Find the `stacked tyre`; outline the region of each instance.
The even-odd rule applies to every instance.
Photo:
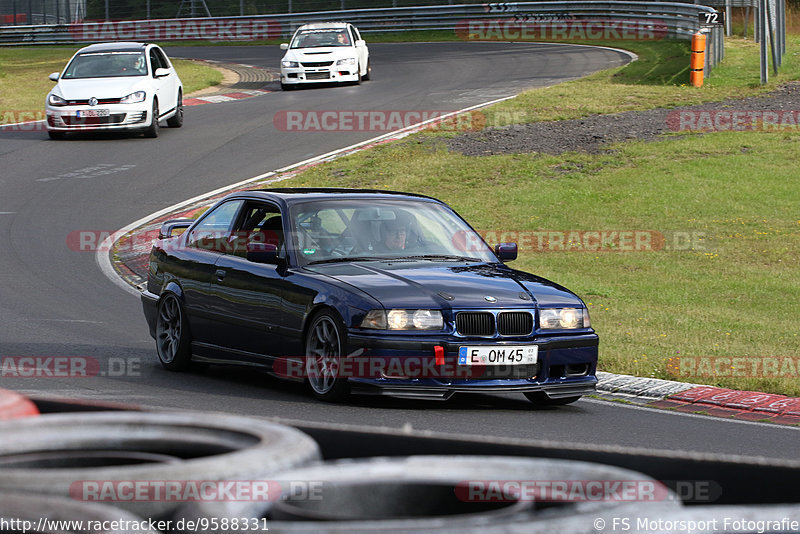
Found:
[[[275,473],[306,465],[320,458],[319,446],[310,437],[293,428],[250,418],[190,413],[97,412],[57,414],[0,422],[0,490],[67,498],[84,503],[98,502],[112,504],[142,517],[151,518],[168,518],[176,508],[194,497],[203,482],[210,491],[223,485],[220,481],[237,481],[237,488],[250,482],[257,485],[274,478]]]
[[[213,526],[214,518],[246,518],[251,522],[228,523],[217,529],[209,528],[208,532],[244,532],[256,525],[271,532],[299,533],[434,532],[456,532],[460,534],[475,532],[598,532],[592,522],[595,518],[617,516],[645,511],[655,514],[680,511],[680,502],[674,494],[658,482],[636,472],[604,465],[573,461],[511,457],[447,456],[412,456],[404,458],[377,458],[337,461],[284,472],[277,478],[283,490],[280,501],[265,503],[241,502],[209,503],[190,503],[178,512],[181,516],[198,523]],[[518,490],[520,481],[543,487],[558,482],[585,484],[591,482],[616,484],[621,480],[650,489],[654,499],[650,502],[621,500],[610,495],[596,499],[538,500]]]

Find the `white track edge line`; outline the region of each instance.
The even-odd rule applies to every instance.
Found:
[[[339,149],[286,166],[273,171],[266,172],[256,176],[194,197],[160,210],[135,221],[112,233],[99,245],[95,255],[96,261],[102,273],[116,285],[127,292],[135,296],[140,296],[141,292],[123,280],[114,268],[111,258],[111,252],[116,241],[131,231],[157,218],[203,200],[247,184],[268,178],[309,164],[328,159],[385,139],[395,137],[400,138],[431,123],[445,120],[449,117],[514,98],[516,94],[472,106],[437,117],[397,130]]]

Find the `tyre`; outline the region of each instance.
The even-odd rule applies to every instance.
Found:
[[[80,502],[66,498],[29,494],[0,492],[0,515],[7,524],[15,520],[20,525],[29,522],[36,529],[43,515],[51,522],[61,522],[58,532],[64,534],[86,532],[86,529],[78,529],[78,521],[91,522],[99,527],[91,529],[97,534],[124,534],[127,530],[121,527],[114,529],[114,525],[132,524],[147,525],[147,521],[141,518],[114,506],[103,504]],[[158,534],[153,530],[144,529],[136,531],[142,534]],[[35,532],[44,532],[44,530],[35,530]],[[53,532],[48,527],[46,532]]]
[[[144,130],[144,137],[151,138],[157,138],[159,134],[159,122],[158,124],[159,109],[157,99],[153,99],[152,116],[152,121],[151,125]]]
[[[371,78],[371,65],[369,60],[368,60],[366,72],[362,79],[365,81],[369,81]]]
[[[191,336],[182,302],[172,293],[167,293],[159,299],[157,315],[156,330],[156,346],[159,359],[163,367],[172,371],[180,371],[185,370],[191,365]]]
[[[523,394],[533,403],[542,406],[561,406],[573,403],[579,400],[581,395],[557,398],[551,398],[542,392],[529,392]]]
[[[349,386],[346,378],[339,378],[339,372],[342,358],[345,353],[346,341],[346,331],[342,322],[332,311],[322,311],[313,317],[307,330],[305,342],[306,382],[315,397],[321,400],[329,402],[338,402],[346,398],[349,392]]]
[[[180,496],[198,493],[199,482],[240,480],[265,483],[275,479],[275,473],[308,465],[320,458],[319,446],[309,436],[293,428],[256,419],[227,414],[201,413],[157,413],[116,411],[52,414],[3,422],[2,438],[0,445],[0,490],[71,497],[77,501],[105,501],[143,517],[163,517],[187,502]],[[171,481],[177,493],[172,497],[153,498],[151,492],[166,481]],[[219,504],[228,504],[224,488],[211,487]],[[131,484],[138,485],[144,498],[131,498]]]
[[[65,133],[60,131],[48,130],[48,135],[50,139],[55,140],[61,140],[65,138]]]
[[[383,457],[340,460],[284,472],[275,477],[282,490],[281,498],[261,503],[202,503],[179,510],[187,520],[218,517],[267,518],[263,526],[277,532],[318,534],[442,532],[453,533],[524,533],[585,532],[592,519],[604,514],[610,516],[645,512],[656,516],[681,509],[678,497],[661,483],[641,473],[606,465],[569,460],[492,456],[435,456],[421,455],[402,458]],[[631,502],[619,499],[613,486],[620,481],[642,486],[643,492],[651,491],[660,500]],[[568,490],[561,496],[550,482],[573,483],[573,494]],[[520,486],[502,486],[503,481],[520,481]],[[248,527],[240,522],[241,529],[229,529],[224,532],[242,532]],[[590,493],[591,488],[600,486],[602,494]],[[581,498],[581,489],[593,496]]]
[[[360,64],[358,64],[357,69],[357,80],[353,83],[356,85],[360,85],[362,82],[363,77],[362,77],[361,73],[361,69]]]
[[[167,120],[167,125],[172,128],[179,128],[183,125],[184,117],[184,110],[182,100],[182,94],[179,90],[176,106],[176,111],[174,115]]]
[[[13,391],[4,389],[0,389],[0,421],[5,420],[38,415],[39,411],[36,405],[29,399]]]

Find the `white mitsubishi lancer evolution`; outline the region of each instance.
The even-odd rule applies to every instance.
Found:
[[[287,51],[281,62],[281,88],[285,90],[293,88],[301,84],[330,82],[359,83],[363,80],[369,80],[371,72],[368,47],[358,31],[352,24],[341,22],[309,24],[300,27],[295,33],[290,43],[281,43],[281,49]]]

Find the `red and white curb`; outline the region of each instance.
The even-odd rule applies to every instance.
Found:
[[[184,106],[192,106],[213,103],[219,103],[239,100],[267,94],[273,92],[268,90],[242,90],[229,93],[219,94],[215,94],[207,96],[202,96],[189,98],[185,98],[183,102]]]
[[[646,406],[685,412],[740,420],[766,422],[788,425],[800,425],[800,398],[750,391],[741,391],[718,387],[649,378],[598,372],[598,392],[630,397],[645,401]]]

